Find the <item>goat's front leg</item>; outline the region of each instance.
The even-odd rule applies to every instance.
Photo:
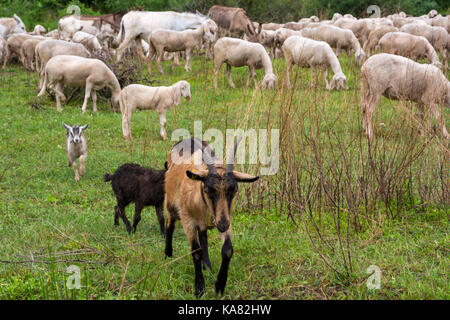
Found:
[[[165,129],[166,121],[166,112],[164,111],[162,112],[157,112],[159,113],[160,125],[161,127],[160,134],[163,140],[167,140],[167,137]]]
[[[79,159],[80,159],[80,175],[83,176],[84,176],[85,172],[85,167],[86,159],[87,155],[85,154],[83,155],[81,155]]]
[[[199,297],[203,295],[205,291],[205,284],[203,275],[202,270],[202,259],[203,253],[199,243],[198,243],[195,230],[185,228],[186,234],[191,245],[191,250],[194,264],[195,274],[195,297]]]
[[[227,280],[228,276],[229,263],[230,263],[233,253],[233,248],[231,240],[231,224],[227,231],[220,234],[222,242],[222,248],[221,252],[222,256],[222,261],[215,286],[216,293],[223,295]]]
[[[165,237],[165,228],[164,219],[163,204],[162,204],[158,206],[155,206],[155,209],[157,217],[160,227],[160,231],[162,236]]]
[[[210,270],[212,270],[211,263],[209,257],[208,248],[208,244],[207,229],[203,230],[199,230],[199,240],[203,255],[202,260],[203,265],[203,269],[206,269],[207,266]]]
[[[136,231],[137,226],[141,219],[141,212],[143,208],[143,206],[141,203],[137,202],[135,204],[135,212],[133,220],[132,231],[134,234]]]
[[[73,161],[71,165],[73,168],[75,176],[75,181],[79,182],[80,180],[80,179],[77,166],[76,161]]]

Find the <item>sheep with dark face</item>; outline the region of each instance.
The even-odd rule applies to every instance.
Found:
[[[63,122],[62,124],[67,131],[66,138],[66,148],[68,159],[68,166],[72,166],[75,174],[75,180],[78,182],[80,179],[78,172],[76,161],[79,157],[80,167],[80,175],[83,176],[85,172],[85,163],[87,156],[87,144],[83,132],[88,127],[88,123],[84,126],[76,125],[77,126],[67,125]]]
[[[141,212],[144,207],[149,206],[154,206],[160,227],[161,235],[165,235],[164,217],[163,215],[165,170],[161,170],[157,171],[152,169],[143,167],[137,164],[131,163],[126,163],[118,168],[114,174],[105,174],[104,179],[105,182],[110,181],[118,203],[115,207],[114,225],[119,226],[119,216],[126,226],[128,233],[135,232],[138,224],[141,219]],[[132,227],[125,214],[125,209],[131,202],[135,202],[135,213]]]

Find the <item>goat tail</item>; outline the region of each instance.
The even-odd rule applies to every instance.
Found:
[[[108,173],[104,175],[104,182],[107,182],[112,180],[113,175],[112,175]]]

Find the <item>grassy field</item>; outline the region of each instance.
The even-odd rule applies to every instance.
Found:
[[[133,141],[122,139],[121,115],[110,110],[109,102],[99,101],[99,112],[94,114],[89,101],[87,113],[81,114],[82,98],[76,97],[58,113],[53,99],[47,96],[37,99],[38,76],[17,64],[11,64],[0,72],[0,238],[2,245],[0,252],[0,299],[194,299],[194,271],[189,245],[179,222],[174,233],[174,258],[164,258],[164,245],[153,208],[144,209],[143,218],[135,234],[128,235],[123,224],[117,228],[113,226],[113,210],[115,199],[110,185],[103,181],[103,174],[112,172],[123,163],[132,162],[161,169],[174,142],[170,141],[171,131],[177,128],[185,128],[192,132],[194,120],[202,120],[203,130],[214,128],[224,131],[228,128],[249,127],[263,128],[283,126],[283,100],[291,96],[292,114],[301,114],[305,111],[327,114],[335,125],[337,137],[350,134],[364,138],[360,125],[359,104],[359,70],[344,57],[340,59],[349,81],[349,91],[325,91],[321,77],[317,89],[309,90],[309,70],[303,70],[292,76],[298,78],[294,92],[281,89],[265,91],[244,88],[248,68],[232,69],[232,75],[237,88],[232,90],[227,84],[223,66],[217,92],[212,87],[212,62],[201,56],[192,60],[192,72],[186,73],[182,67],[170,67],[171,61],[164,64],[166,76],[156,75],[162,86],[181,80],[190,81],[192,98],[189,104],[185,100],[169,112],[167,118],[168,141],[162,141],[159,135],[159,122],[156,112],[136,112],[131,122]],[[346,250],[351,253],[352,269],[345,279],[326,264],[314,244],[318,234],[307,235],[300,210],[287,211],[275,205],[247,205],[248,191],[242,189],[232,217],[234,254],[231,264],[224,299],[450,299],[449,266],[449,203],[434,201],[421,210],[402,208],[391,218],[380,203],[376,208],[378,222],[359,231],[350,230]],[[85,133],[88,143],[87,173],[78,184],[74,181],[73,170],[66,165],[64,122],[90,124]],[[210,256],[214,272],[205,271],[206,293],[201,299],[215,299],[214,284],[220,263],[220,237],[215,229],[209,232]],[[395,107],[398,103],[383,98],[377,110],[376,123],[384,122],[387,126],[406,117]],[[366,268],[376,264],[381,270],[381,289],[368,290]],[[81,271],[81,289],[68,289],[66,283],[70,274],[65,269],[71,265],[78,265]],[[432,146],[424,151],[421,159],[433,166],[442,140],[435,138]],[[282,183],[275,177],[262,177],[258,183],[266,188],[265,195],[273,195]],[[336,244],[338,240],[328,214],[319,226],[327,231],[327,241]],[[408,139],[408,131],[392,138],[379,128],[379,139]],[[285,62],[278,59],[275,63],[276,74],[282,78]],[[330,254],[327,258],[332,266],[341,264],[339,256]],[[387,153],[394,152],[395,142],[386,146]],[[128,218],[135,212],[132,205],[127,208]],[[427,179],[433,181],[439,178],[431,173]],[[251,171],[257,170],[257,165],[244,167]],[[298,157],[309,157],[307,150]],[[444,118],[449,119],[448,109]],[[260,69],[258,79],[263,76]]]

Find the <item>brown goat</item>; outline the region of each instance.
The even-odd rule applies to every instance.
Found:
[[[194,138],[181,141],[172,148],[169,155],[165,186],[165,207],[167,214],[165,255],[172,257],[172,237],[175,225],[175,221],[180,219],[192,250],[192,254],[195,270],[195,296],[200,296],[204,293],[205,287],[201,264],[211,269],[207,245],[207,229],[214,226],[219,230],[222,242],[222,261],[215,286],[216,293],[223,294],[227,281],[229,264],[233,253],[233,247],[231,241],[231,221],[232,201],[238,190],[238,182],[255,182],[259,177],[233,170],[234,157],[239,140],[235,145],[234,149],[228,160],[226,168],[217,163],[211,147],[205,142]],[[197,161],[197,156],[201,156],[204,161]]]
[[[244,32],[248,36],[250,40],[256,42],[258,34],[257,34],[251,21],[247,15],[244,9],[240,8],[228,7],[217,5],[213,5],[208,12],[208,17],[216,23],[218,27],[226,30],[231,33],[232,32]]]

